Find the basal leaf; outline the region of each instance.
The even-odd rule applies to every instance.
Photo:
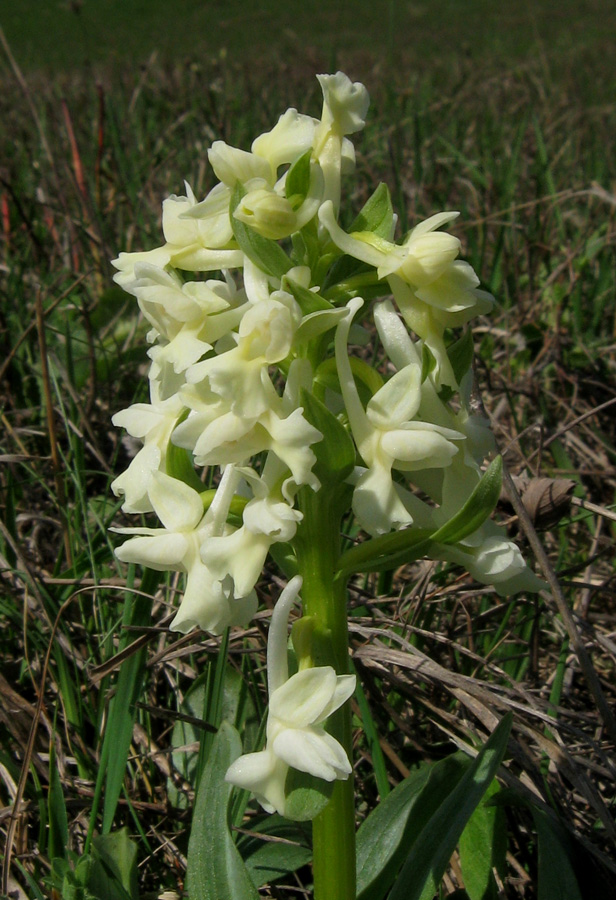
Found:
[[[511,715],[507,714],[501,721],[465,774],[433,814],[413,845],[388,900],[431,900],[437,892],[442,878],[466,824],[492,781],[505,754],[511,725]]]
[[[426,766],[411,774],[386,797],[363,822],[357,834],[357,900],[383,900],[411,847],[434,812],[454,789],[472,763],[469,757],[459,752],[431,766]]]
[[[543,811],[533,806],[532,813],[538,840],[538,900],[582,900],[583,896],[572,863],[571,843],[564,829]]]
[[[92,840],[92,851],[93,863],[88,876],[87,886],[96,897],[106,900],[138,900],[137,847],[129,837],[127,828],[97,836]]]
[[[241,836],[238,842],[238,848],[255,885],[259,887],[291,873],[310,862],[313,854],[309,845],[310,826],[290,822],[277,814],[271,814],[251,823],[251,832]]]
[[[507,844],[506,819],[503,806],[486,802],[500,790],[495,778],[489,786],[483,799],[471,816],[461,836],[459,846],[461,867],[465,888],[471,900],[496,900],[498,892],[493,873],[494,867],[500,874],[504,874]]]
[[[230,833],[228,825],[228,809],[232,788],[224,779],[228,767],[242,752],[241,741],[236,729],[224,720],[212,744],[210,755],[200,780],[193,818],[188,850],[188,891],[190,900],[258,900],[258,894]]]

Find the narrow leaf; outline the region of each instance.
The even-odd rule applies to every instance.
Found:
[[[55,746],[52,740],[49,764],[50,777],[48,795],[48,812],[49,828],[48,855],[49,859],[60,858],[66,858],[68,843],[68,824],[66,807],[59,772],[55,760]]]
[[[432,816],[412,847],[401,872],[389,896],[389,900],[431,900],[438,890],[441,880],[465,826],[495,775],[504,756],[511,727],[511,715],[507,714],[502,720],[465,774]]]
[[[469,327],[460,338],[447,349],[447,353],[458,385],[464,376],[469,370],[472,364],[474,351],[474,344],[472,331]]]
[[[316,312],[334,309],[333,305],[319,294],[309,290],[290,278],[283,278],[283,288],[289,291],[297,302],[304,316]]]
[[[347,576],[356,572],[374,572],[385,571],[407,562],[420,558],[427,552],[431,538],[430,530],[426,529],[407,528],[399,531],[380,536],[353,547],[341,555],[337,565],[337,571],[340,576]]]
[[[391,239],[394,222],[393,208],[387,186],[381,183],[366,203],[349,228],[349,232],[370,232],[387,240]],[[335,285],[346,281],[361,272],[368,272],[373,271],[371,266],[344,254],[334,261],[322,284],[322,291],[325,292]]]
[[[192,455],[187,449],[177,446],[170,440],[167,445],[165,461],[166,465],[166,474],[172,477],[182,481],[198,492],[202,492],[204,488],[203,482],[199,478],[195,470]],[[186,408],[177,421],[176,425],[180,425],[188,416],[189,412]]]
[[[533,806],[532,811],[538,841],[538,900],[582,900],[582,895],[571,860],[572,849],[567,835],[557,822],[553,822],[543,811]]]
[[[110,702],[101,755],[101,762],[95,790],[95,807],[104,781],[105,785],[104,795],[103,834],[111,830],[124,779],[136,714],[136,704],[141,692],[145,671],[146,647],[139,645],[140,649],[126,658],[122,664],[117,681],[116,691]],[[123,626],[138,626],[149,625],[151,621],[151,604],[147,596],[138,596],[128,593],[126,598],[123,619]],[[141,591],[145,595],[155,590],[160,578],[160,573],[145,569],[142,576]],[[121,643],[121,649],[125,649],[129,641],[125,638]],[[91,829],[96,817],[92,815]]]
[[[493,512],[500,495],[502,484],[502,457],[498,456],[492,462],[482,477],[479,483],[469,498],[460,510],[444,525],[430,536],[432,541],[443,544],[451,544],[459,542],[477,530]]]
[[[371,572],[384,571],[412,561],[428,554],[431,543],[451,544],[460,541],[477,530],[490,515],[493,510],[500,495],[502,474],[502,457],[497,457],[485,472],[481,480],[461,510],[436,532],[412,527],[377,537],[351,548],[340,557],[337,568],[340,575],[348,575],[355,572]]]
[[[357,701],[364,733],[370,754],[378,792],[382,801],[390,792],[390,788],[384,756],[379,740],[378,727],[373,718],[369,703],[359,678],[357,678],[355,697]]]
[[[437,362],[436,358],[430,349],[426,344],[422,344],[422,359],[421,380],[422,384],[436,367]]]
[[[473,762],[469,757],[459,752],[431,766],[427,765],[410,775],[389,794],[362,823],[357,835],[357,900],[383,900],[410,849],[433,813],[453,790]]]
[[[188,850],[188,892],[191,900],[258,900],[258,893],[231,836],[228,826],[228,808],[233,786],[223,781],[228,767],[241,753],[241,740],[235,728],[224,720],[215,738],[207,763],[201,776],[193,818]]]
[[[474,811],[462,834],[459,847],[461,867],[465,888],[471,900],[496,900],[498,892],[493,873],[494,867],[500,874],[504,874],[507,843],[505,812],[502,806],[486,802],[500,790],[495,778],[488,788],[483,800]]]

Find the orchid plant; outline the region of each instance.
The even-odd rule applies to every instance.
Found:
[[[267,655],[269,704],[265,748],[241,756],[229,765],[226,781],[251,792],[265,810],[312,821],[316,900],[355,899],[354,827],[350,698],[356,686],[349,662],[346,585],[353,573],[391,570],[421,556],[464,565],[475,579],[505,595],[541,586],[512,541],[489,518],[500,492],[500,467],[489,425],[471,404],[473,339],[467,323],[494,305],[469,264],[460,260],[460,240],[442,229],[455,219],[457,212],[435,214],[399,240],[388,189],[381,183],[347,230],[340,223],[342,179],[355,171],[355,150],[349,136],[363,129],[369,104],[367,89],[340,73],[317,76],[324,96],[320,120],[290,109],[246,151],[216,140],[207,155],[218,182],[202,201],[186,186],[186,196],[171,196],[162,203],[163,246],[144,252],[121,253],[115,261],[117,283],[134,296],[149,326],[149,403],[137,403],[112,418],[143,444],[127,469],[112,485],[125,513],[154,515],[159,527],[117,527],[129,539],[115,551],[120,560],[185,575],[185,592],[170,628],[185,633],[197,627],[216,635],[233,625],[246,626],[258,608],[256,587],[269,553],[289,581],[272,614]],[[303,615],[292,628],[296,672],[288,676],[287,620],[301,588]],[[293,794],[298,772],[312,789]],[[353,544],[345,538],[351,526],[363,538]],[[368,354],[364,348],[376,340],[380,352]],[[371,355],[382,360],[378,368],[366,361]]]

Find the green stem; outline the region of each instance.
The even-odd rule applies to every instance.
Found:
[[[314,635],[311,652],[314,665],[332,665],[338,674],[349,674],[348,635],[345,580],[333,578],[340,553],[340,504],[338,491],[331,485],[315,493],[308,489],[302,491],[298,501],[304,515],[295,543],[300,573],[303,577],[302,598],[304,616],[310,616],[314,623]],[[336,781],[330,801],[325,808],[313,821],[313,856],[314,900],[355,900],[356,890],[354,786],[352,774],[347,781]],[[346,704],[328,719],[328,730],[342,745],[352,760],[352,743],[350,702]]]

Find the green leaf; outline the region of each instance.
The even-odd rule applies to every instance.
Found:
[[[288,199],[299,197],[302,203],[308,193],[310,185],[310,164],[312,149],[311,147],[295,161],[288,171],[285,183],[285,194]]]
[[[304,316],[308,315],[315,312],[334,309],[333,305],[319,294],[309,290],[296,282],[292,279],[285,277],[282,284],[282,288],[289,291],[297,302]]]
[[[270,548],[270,555],[288,581],[298,573],[298,566],[296,554],[292,545],[287,542],[276,542]]]
[[[497,900],[498,890],[493,874],[494,867],[500,875],[504,875],[507,844],[506,819],[503,806],[489,803],[490,799],[501,790],[495,778],[487,789],[484,799],[474,811],[461,836],[459,847],[461,868],[467,893],[471,900]]]
[[[323,310],[306,315],[295,334],[295,343],[296,347],[314,340],[329,331],[335,328],[346,313],[345,309],[339,308],[340,309]]]
[[[572,853],[571,841],[562,827],[544,812],[535,807],[531,807],[538,841],[538,900],[582,900],[582,893],[571,861]]]
[[[229,722],[223,721],[213,742],[208,761],[201,776],[193,818],[188,850],[188,892],[191,900],[258,900],[258,894],[230,833],[228,825],[228,808],[233,787],[224,780],[227,769],[241,753],[241,742],[238,732]]]
[[[137,848],[129,837],[127,828],[115,832],[97,836],[92,840],[92,853],[93,863],[88,874],[87,887],[99,900],[138,900]]]
[[[334,782],[328,782],[290,767],[285,782],[285,817],[293,821],[300,822],[311,821],[323,810],[328,803],[334,787]]]
[[[198,748],[189,750],[185,749],[198,743],[204,732],[212,730],[210,726],[204,728],[212,719],[213,710],[208,710],[207,677],[204,672],[193,684],[187,693],[180,708],[181,713],[186,717],[175,722],[171,737],[173,770],[181,775],[182,780],[192,785],[196,785],[199,754]],[[256,738],[259,726],[253,701],[244,688],[244,680],[239,672],[227,662],[224,671],[224,675],[221,686],[220,718],[233,723],[238,728],[243,724],[244,732],[244,746],[252,746]],[[168,798],[175,808],[188,808],[187,795],[177,787],[177,779],[168,778],[167,783]]]
[[[432,816],[413,845],[388,900],[430,900],[437,892],[442,878],[464,828],[495,775],[506,751],[512,720],[511,714],[507,714],[501,721],[465,774]]]
[[[422,361],[421,380],[422,384],[433,370],[435,369],[437,361],[434,355],[428,346],[424,343],[422,346]]]
[[[472,364],[474,353],[474,343],[472,331],[469,327],[460,338],[454,343],[448,347],[447,352],[458,385],[464,376],[469,370]]]
[[[352,232],[369,232],[385,239],[390,239],[393,226],[393,209],[387,185],[381,183],[366,203],[348,230]],[[334,261],[326,276],[322,280],[322,292],[325,292],[341,282],[345,282],[362,272],[374,272],[373,267],[347,255],[343,255]]]
[[[263,237],[247,225],[235,218],[233,212],[245,193],[242,185],[238,182],[233,190],[230,208],[230,218],[235,238],[240,248],[261,270],[275,278],[281,278],[292,266],[292,262],[277,242]]]
[[[192,454],[186,449],[175,445],[171,440],[168,440],[165,460],[166,474],[183,482],[198,492],[203,492],[204,488],[204,484],[199,478],[194,467]],[[176,422],[176,426],[182,423],[187,417],[189,413],[189,409],[185,409]]]
[[[59,858],[65,859],[68,845],[68,824],[66,807],[59,773],[55,758],[55,745],[52,740],[49,763],[50,777],[47,802],[49,834],[48,841],[48,857],[52,860]]]
[[[392,205],[388,187],[381,182],[363,207],[350,227],[349,232],[371,232],[387,240],[391,240],[394,219]]]
[[[383,572],[420,558],[426,554],[430,545],[431,535],[430,530],[411,527],[368,540],[351,548],[340,556],[336,568],[338,577],[348,577],[351,573],[362,572]]]
[[[141,693],[145,672],[146,647],[141,647],[123,661],[117,680],[116,691],[110,702],[101,755],[101,760],[95,790],[94,809],[98,804],[104,782],[103,834],[111,830],[124,780],[136,714],[136,703]],[[160,579],[160,572],[144,569],[141,584],[142,596],[127,592],[123,614],[123,626],[144,626],[151,624],[151,603],[147,595],[155,591]],[[129,631],[125,633],[120,645],[121,650],[127,648]],[[92,813],[89,838],[96,821],[96,815]]]
[[[323,485],[333,485],[338,484],[346,478],[354,468],[356,455],[354,443],[348,432],[340,422],[327,408],[324,404],[306,390],[302,389],[300,395],[300,402],[304,409],[304,415],[308,422],[316,428],[323,434],[323,438],[311,446],[317,459],[313,470]]]
[[[56,856],[51,861],[51,874],[48,882],[53,885],[57,889],[62,885],[64,881],[72,872],[71,867],[67,859]]]
[[[382,801],[390,792],[390,787],[387,775],[387,770],[383,752],[381,748],[378,727],[373,718],[371,709],[360,679],[357,678],[356,683],[355,698],[357,702],[363,730],[370,755],[378,792]],[[354,666],[351,672],[355,672]]]
[[[459,542],[474,532],[489,518],[495,507],[500,495],[502,484],[502,456],[497,456],[492,462],[469,498],[460,510],[444,525],[431,535],[431,541],[443,544],[451,544]]]
[[[384,384],[383,378],[375,368],[358,357],[349,357],[349,361],[359,395],[362,402],[365,406],[372,397]],[[341,390],[335,358],[331,357],[324,360],[317,368],[313,382],[320,387],[329,389],[341,395]]]
[[[104,895],[94,894],[89,887],[89,883],[95,863],[94,857],[88,854],[87,856],[82,856],[78,861],[73,872],[67,872],[64,879],[62,890],[62,900],[103,900]]]
[[[385,798],[363,822],[357,834],[357,900],[382,900],[393,882],[407,854],[431,816],[452,791],[472,764],[472,760],[460,751],[431,766],[426,765],[410,775]]]
[[[306,826],[296,824],[276,814],[272,814],[256,822],[252,820],[250,834],[242,834],[238,842],[238,849],[242,856],[253,881],[256,887],[260,887],[294,871],[309,863],[312,857]],[[268,840],[271,836],[275,840]]]

